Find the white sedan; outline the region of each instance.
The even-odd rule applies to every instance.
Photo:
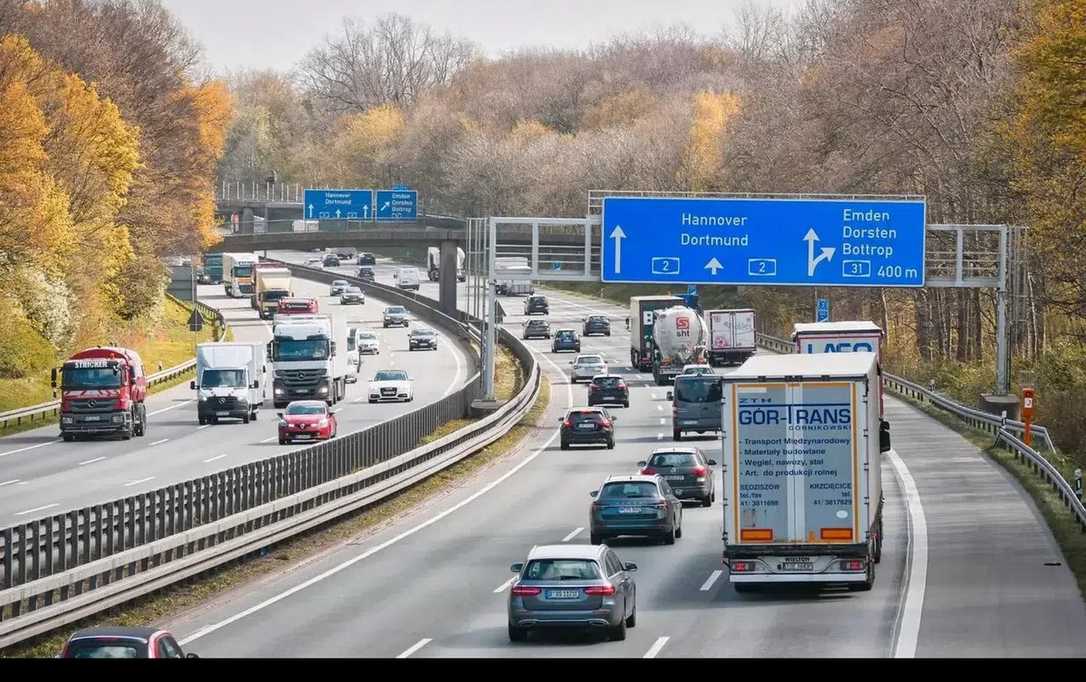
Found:
[[[569,362],[573,366],[571,379],[572,383],[576,383],[582,380],[591,381],[596,375],[605,375],[609,373],[606,362],[602,356],[584,354],[578,356],[575,361]]]
[[[413,398],[413,382],[405,370],[382,370],[377,372],[373,380],[369,383],[368,397],[369,403],[388,402],[411,402]]]
[[[380,354],[380,343],[377,336],[374,332],[361,331],[358,335],[358,348],[360,355],[372,354],[376,355]]]

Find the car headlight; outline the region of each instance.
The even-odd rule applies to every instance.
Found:
[[[70,416],[63,416],[62,419],[62,423],[69,424],[73,423],[73,418]]]
[[[321,428],[327,427],[329,423],[327,419],[321,419],[318,425]]]
[[[282,428],[286,428],[290,425],[284,420],[279,420],[278,422],[278,426]]]
[[[318,391],[320,394],[324,394],[328,393],[328,387],[327,385],[323,385],[319,387]]]
[[[274,394],[277,395],[282,395],[284,390],[280,387],[275,387],[274,390]]]
[[[121,414],[116,414],[112,415],[112,422],[115,423],[122,423],[123,421],[123,415]]]

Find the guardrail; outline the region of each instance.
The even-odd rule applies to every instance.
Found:
[[[482,393],[478,372],[459,390],[445,399],[381,424],[317,445],[141,494],[31,521],[1,530],[0,648],[46,632],[254,552],[395,493],[460,460],[503,436],[526,415],[539,392],[541,372],[533,353],[514,336],[501,329],[501,341],[511,348],[527,375],[523,386],[516,396],[491,415],[421,447],[418,440],[445,421],[466,415],[472,401]],[[346,277],[430,319],[439,320],[477,341],[479,321],[459,311],[456,319],[440,313],[419,296]],[[343,276],[290,265],[308,277],[331,280]]]
[[[21,425],[25,423],[32,424],[37,421],[44,422],[59,415],[60,403],[58,399],[52,401],[0,413],[0,429],[5,429],[11,426]],[[148,385],[152,386],[169,381],[190,371],[195,367],[195,359],[191,359],[175,366],[147,375]],[[213,319],[218,331],[216,337],[217,341],[222,340],[226,330],[225,322],[220,312],[198,301],[195,305],[203,317]],[[168,295],[168,297],[187,307],[187,303]]]
[[[1025,445],[1015,434],[1024,434],[1025,424],[1020,421],[1003,418],[959,403],[907,379],[883,372],[883,385],[890,390],[922,404],[930,404],[954,415],[973,428],[993,435],[998,443],[1003,443],[1019,458],[1031,463],[1033,470],[1053,486],[1068,507],[1074,510],[1082,527],[1086,531],[1086,512],[1070,485],[1055,466],[1036,450]],[[757,337],[758,344],[770,351],[781,353],[792,353],[796,349],[792,342],[758,332]],[[1030,427],[1032,433],[1054,454],[1059,454],[1047,428],[1034,424]]]

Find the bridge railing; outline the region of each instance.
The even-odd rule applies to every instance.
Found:
[[[319,444],[143,493],[20,523],[0,530],[0,648],[41,634],[255,552],[390,496],[457,462],[502,437],[526,415],[539,392],[541,372],[534,354],[516,337],[502,330],[501,341],[511,348],[523,370],[524,382],[518,393],[494,413],[430,443],[418,444],[440,424],[466,415],[481,391],[478,373],[444,399],[380,424]],[[478,343],[478,320],[460,312],[455,318],[442,315],[433,301],[402,293],[393,288],[345,277],[433,322],[456,330]],[[321,281],[341,276],[291,265],[295,271]]]
[[[1016,457],[1030,463],[1034,471],[1051,484],[1067,505],[1075,512],[1082,527],[1086,531],[1086,512],[1082,512],[1082,505],[1074,494],[1072,488],[1056,467],[1038,451],[1027,446],[1019,439],[1025,433],[1025,423],[1000,417],[959,403],[930,389],[901,377],[883,372],[883,384],[887,389],[920,403],[935,406],[953,415],[973,428],[990,434],[1014,453]],[[757,336],[759,346],[776,353],[793,353],[796,345],[790,341],[759,332]],[[1035,437],[1054,455],[1059,455],[1048,428],[1034,423],[1030,428]],[[1068,495],[1077,502],[1077,506],[1070,504]]]
[[[272,202],[301,204],[304,189],[315,187],[296,183],[248,181],[231,181],[223,180],[216,188],[216,201],[227,201]]]

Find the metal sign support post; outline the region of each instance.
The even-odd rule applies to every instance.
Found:
[[[496,283],[494,279],[495,266],[496,222],[492,217],[489,221],[487,257],[488,261],[486,284],[486,329],[483,352],[484,361],[483,384],[484,400],[495,400],[494,389],[494,382],[496,367]]]
[[[1009,374],[1010,370],[1009,347],[1010,340],[1007,319],[1008,306],[1007,283],[1008,260],[1007,255],[1007,229],[999,230],[999,251],[998,282],[996,290],[997,324],[996,393],[1002,395],[1010,394],[1010,385]]]

